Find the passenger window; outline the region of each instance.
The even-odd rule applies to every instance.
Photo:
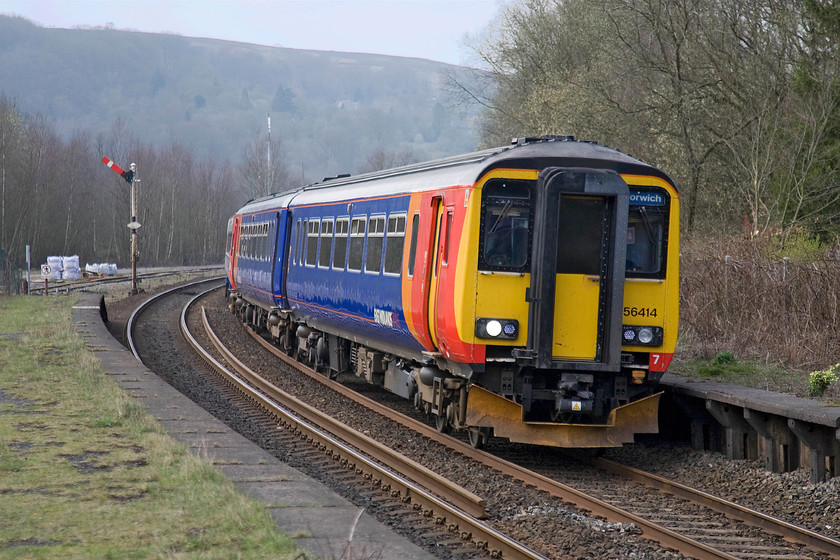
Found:
[[[388,218],[388,224],[386,240],[384,270],[385,274],[401,274],[402,257],[404,246],[406,219],[406,215],[393,215]]]
[[[341,218],[336,220],[335,229],[335,235],[333,261],[333,269],[343,270],[346,263],[346,258],[348,238],[349,228],[349,218]]]
[[[306,259],[306,266],[315,266],[317,258],[319,227],[319,220],[310,220],[309,222],[307,236]]]
[[[420,215],[417,213],[413,216],[412,225],[412,230],[409,254],[408,271],[408,276],[413,278],[416,260],[416,256],[418,240],[418,235]]]
[[[385,216],[377,216],[369,218],[368,227],[367,250],[365,260],[365,271],[372,273],[379,273],[381,266],[384,241],[385,227]]]
[[[263,258],[266,262],[270,260],[268,255],[270,247],[269,239],[270,225],[271,224],[267,223],[263,227]]]
[[[252,259],[253,257],[253,226],[248,224],[247,229],[246,237],[247,241],[246,254],[247,258]]]
[[[443,264],[448,264],[449,260],[449,253],[452,234],[453,216],[453,212],[448,210],[447,215],[446,233],[445,233],[446,237],[444,245],[444,251],[442,260]]]
[[[321,222],[321,244],[319,256],[319,267],[324,268],[329,268],[331,255],[333,238],[332,237],[334,224],[332,219],[326,219]]]
[[[364,217],[352,218],[350,230],[350,243],[349,260],[347,268],[352,271],[361,271],[364,247],[365,229],[365,221]]]
[[[248,258],[249,232],[250,234],[249,226],[245,225],[243,226],[242,241],[242,249],[241,253],[244,258]]]
[[[303,262],[305,253],[305,246],[307,238],[308,226],[308,221],[304,219],[299,241],[298,258],[298,263],[303,266]]]

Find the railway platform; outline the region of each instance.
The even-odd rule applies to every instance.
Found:
[[[291,536],[308,555],[321,558],[400,558],[404,560],[432,560],[433,556],[383,525],[322,484],[280,461],[228,427],[172,387],[143,365],[110,334],[105,324],[108,314],[101,294],[83,294],[73,309],[73,325],[90,350],[100,359],[104,371],[148,410],[174,438],[184,444],[195,454],[210,461],[216,469],[234,481],[241,492],[265,505],[281,531]]]
[[[697,450],[713,450],[725,453],[728,458],[756,460],[763,456],[768,469],[774,472],[788,472],[801,467],[810,469],[810,479],[813,484],[840,474],[840,406],[824,406],[819,401],[775,392],[713,381],[703,381],[668,373],[660,380],[671,400],[690,422],[692,447]]]

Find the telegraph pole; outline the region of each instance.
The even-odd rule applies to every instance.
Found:
[[[268,132],[267,141],[267,164],[265,176],[266,178],[266,183],[265,194],[271,194],[274,176],[271,167],[271,123],[270,114],[267,114],[267,128]]]
[[[131,221],[127,226],[131,231],[131,267],[132,287],[129,295],[135,295],[138,293],[137,282],[137,230],[142,226],[137,220],[137,207],[136,188],[140,181],[136,176],[137,165],[131,162],[129,171],[124,171],[111,160],[104,156],[101,161],[108,167],[112,169],[130,184],[130,201]]]

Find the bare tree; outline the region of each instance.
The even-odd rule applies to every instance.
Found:
[[[416,163],[418,159],[413,151],[409,148],[386,149],[382,147],[378,147],[368,156],[366,164],[359,170],[359,173],[367,173],[387,169],[408,165],[412,163]]]
[[[252,199],[291,189],[291,177],[282,157],[280,140],[272,139],[270,145],[266,137],[256,131],[252,138],[252,142],[243,149],[241,161],[240,172],[244,190],[248,197]]]
[[[814,177],[817,170],[831,168],[832,135],[838,135],[837,74],[827,61],[837,61],[837,32],[822,2],[815,0],[525,0],[507,5],[481,38],[473,38],[472,47],[495,79],[496,92],[491,96],[472,95],[487,107],[482,124],[483,144],[495,143],[522,134],[566,133],[620,147],[669,171],[681,185],[684,226],[692,232],[699,222],[719,228],[737,224],[743,215],[752,233],[786,228],[832,214],[838,202],[833,190],[833,171]],[[796,83],[804,68],[813,84],[805,96]]]

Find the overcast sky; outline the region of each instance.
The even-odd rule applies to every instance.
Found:
[[[186,36],[215,38],[266,45],[305,49],[359,52],[423,58],[455,64],[470,64],[472,52],[463,44],[467,34],[475,35],[488,25],[498,10],[500,0],[173,0],[0,0],[0,13],[20,15],[44,27],[71,28],[77,26],[101,26],[112,24],[115,28],[149,32],[170,32]]]

